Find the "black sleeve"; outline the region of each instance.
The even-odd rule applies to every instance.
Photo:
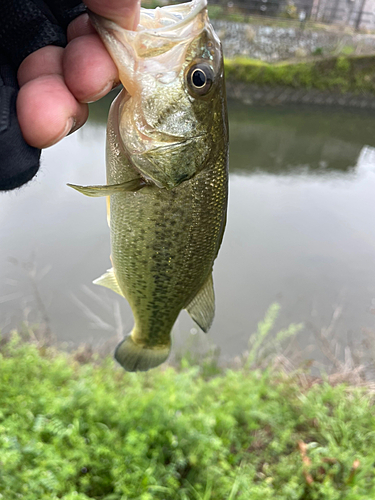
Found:
[[[20,186],[30,180],[36,173],[39,167],[40,150],[29,146],[24,140],[18,122],[16,112],[16,99],[18,91],[18,87],[14,70],[6,61],[4,57],[0,54],[0,190],[9,190]]]
[[[0,5],[0,48],[12,65],[17,68],[25,57],[40,48],[50,44],[64,47],[66,44],[66,28],[70,21],[85,11],[85,7],[79,0],[1,0]]]
[[[79,15],[87,10],[86,6],[79,0],[45,0],[45,2],[48,6],[55,17],[60,26],[66,30],[69,23]]]
[[[12,189],[20,186],[32,178],[37,171],[39,166],[40,150],[33,148],[25,143],[20,130],[16,114],[16,100],[18,89],[16,74],[18,68],[23,59],[36,50],[47,45],[65,46],[67,42],[66,37],[66,28],[73,19],[85,11],[85,7],[79,0],[0,0],[0,147],[0,190]]]

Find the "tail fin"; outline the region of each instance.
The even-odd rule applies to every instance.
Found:
[[[146,371],[163,363],[168,358],[170,351],[170,345],[159,347],[149,348],[136,344],[129,334],[117,347],[115,351],[115,359],[122,365],[125,370],[130,372],[139,371]]]

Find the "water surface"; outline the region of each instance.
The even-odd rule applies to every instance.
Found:
[[[283,307],[276,326],[282,328],[293,322],[304,322],[306,326],[298,339],[299,349],[313,348],[304,352],[305,357],[320,357],[313,333],[319,332],[336,317],[333,333],[341,342],[342,348],[367,338],[375,327],[373,309],[375,299],[375,117],[365,113],[303,107],[255,108],[233,102],[229,105],[231,144],[230,171],[230,196],[227,230],[214,270],[217,312],[208,340],[220,347],[223,358],[228,359],[246,350],[248,339],[270,304],[277,300]],[[82,130],[44,152],[41,171],[37,178],[19,191],[0,195],[0,328],[4,333],[26,321],[30,323],[47,322],[58,339],[76,343],[84,341],[99,344],[111,337],[130,331],[133,322],[130,309],[125,300],[91,282],[110,267],[109,233],[106,221],[105,199],[85,197],[67,187],[65,183],[100,184],[105,182],[104,152],[106,119],[109,99],[91,107],[91,120]],[[174,329],[174,346],[191,345],[206,347],[205,341],[186,313],[182,313]]]

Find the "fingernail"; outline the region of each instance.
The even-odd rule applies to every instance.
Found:
[[[132,25],[132,29],[133,31],[137,31],[138,23],[139,25],[140,15],[140,7],[141,1],[139,0],[137,2],[137,6],[135,9],[133,21]]]
[[[65,127],[62,133],[56,138],[51,141],[51,142],[44,146],[44,148],[47,148],[57,143],[72,132],[73,131],[76,124],[76,120],[73,118],[69,118],[66,123]]]
[[[107,83],[107,84],[102,90],[93,96],[90,96],[87,100],[83,100],[80,102],[84,103],[88,103],[86,104],[92,103],[98,100],[105,95],[116,86],[119,84],[113,81],[111,81]]]
[[[78,125],[77,127],[77,123],[76,119],[72,118],[72,122],[71,127],[68,133],[66,134],[69,135],[76,131],[79,127]]]
[[[137,9],[135,13],[135,15],[133,21],[133,31],[137,31],[138,26],[139,22],[139,17],[140,17],[139,13],[139,9]],[[139,4],[142,2],[138,2]]]
[[[131,7],[125,7],[119,12],[115,14],[112,9],[112,14],[109,18],[116,23],[121,27],[127,30],[136,31],[139,23],[140,17],[140,12],[141,0],[133,0]],[[136,3],[134,5],[133,1]]]

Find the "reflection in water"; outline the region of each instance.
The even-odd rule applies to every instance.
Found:
[[[270,304],[276,300],[282,304],[282,312],[278,326],[302,321],[318,330],[330,322],[333,312],[341,305],[343,312],[336,324],[336,333],[345,345],[352,338],[358,342],[363,327],[373,328],[372,302],[375,295],[375,134],[375,119],[367,114],[299,107],[279,108],[256,108],[230,103],[231,161],[230,199],[227,230],[214,274],[218,313],[208,339],[220,346],[223,355],[228,358],[242,352],[250,335]],[[0,195],[0,329],[6,332],[25,319],[37,322],[48,316],[51,328],[60,340],[103,342],[109,337],[130,331],[132,324],[131,312],[126,302],[108,290],[90,284],[109,267],[109,234],[106,222],[105,200],[86,198],[67,188],[66,183],[88,184],[103,183],[105,178],[104,156],[105,124],[110,98],[92,106],[90,122],[80,131],[44,153],[41,173],[35,181],[19,191]],[[185,341],[189,331],[195,332],[194,326],[186,314],[182,313],[174,330],[176,346]],[[301,349],[312,341],[310,326],[300,337]],[[203,335],[195,335],[194,339],[202,340]]]
[[[260,171],[279,175],[305,173],[322,175],[326,173],[351,171],[355,166],[363,144],[375,145],[375,137],[373,133],[374,119],[366,114],[353,114],[349,112],[339,112],[301,107],[287,108],[250,108],[237,110],[239,104],[232,103],[231,136],[231,171],[250,172]]]

